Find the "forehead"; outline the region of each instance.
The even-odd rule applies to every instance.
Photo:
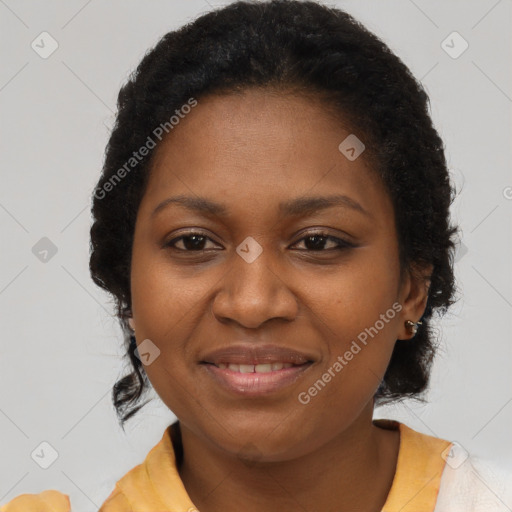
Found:
[[[190,195],[216,197],[222,202],[243,204],[256,210],[269,203],[281,203],[288,198],[300,195],[342,194],[359,197],[359,201],[376,204],[377,197],[385,192],[380,180],[367,163],[364,153],[354,160],[349,160],[338,148],[347,137],[355,135],[343,116],[334,116],[331,109],[317,98],[255,89],[240,94],[212,95],[198,100],[198,105],[187,114],[162,142],[156,151],[145,196],[141,208],[162,200],[172,192]]]

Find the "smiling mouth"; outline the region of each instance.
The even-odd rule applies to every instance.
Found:
[[[207,364],[211,364],[222,370],[228,370],[239,373],[268,373],[285,369],[290,368],[296,366],[303,366],[308,365],[312,362],[310,361],[302,364],[284,363],[280,362],[256,364],[245,364],[223,363],[204,363]]]
[[[301,379],[310,374],[310,369],[314,366],[317,359],[314,354],[299,351],[294,348],[286,347],[273,344],[239,343],[225,346],[200,355],[198,362],[209,382],[208,386],[214,383],[214,388],[239,397],[248,398],[281,396]]]
[[[201,366],[206,370],[206,374],[221,388],[231,394],[246,398],[269,397],[283,393],[293,385],[306,374],[309,374],[309,370],[314,361],[307,361],[303,363],[275,362],[270,363],[248,364],[202,362]]]

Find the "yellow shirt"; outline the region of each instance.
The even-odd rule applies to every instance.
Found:
[[[99,512],[141,512],[154,511],[193,512],[197,510],[188,495],[177,470],[176,459],[181,457],[181,447],[177,422],[165,429],[162,439],[150,451],[143,462],[126,473],[116,484],[114,489],[101,507]],[[443,455],[452,444],[448,441],[432,437],[415,431],[403,424],[390,420],[373,420],[381,428],[400,429],[400,444],[396,471],[392,485],[382,512],[434,512],[439,491],[442,473],[446,463]],[[0,512],[72,512],[69,496],[54,490],[49,490],[36,495],[30,494],[20,495],[5,505],[0,506]]]

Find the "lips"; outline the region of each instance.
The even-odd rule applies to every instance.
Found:
[[[274,362],[276,363],[245,364],[235,364],[219,363],[215,365],[221,369],[228,369],[240,373],[268,373],[272,371],[276,371],[295,366],[291,363]]]
[[[233,365],[233,371],[235,366],[240,366],[244,367],[241,371],[247,373],[258,371],[256,368],[253,369],[247,368],[251,366],[261,366],[260,371],[262,372],[269,371],[267,365],[277,364],[296,365],[301,365],[315,360],[312,356],[292,349],[275,345],[262,345],[260,346],[239,344],[217,349],[206,354],[201,358],[202,362],[217,365]]]
[[[316,358],[308,354],[284,347],[273,345],[244,345],[240,344],[226,347],[212,351],[202,356],[200,362],[207,375],[223,389],[231,394],[251,398],[270,396],[280,392],[284,393],[286,389],[295,384],[312,366]]]

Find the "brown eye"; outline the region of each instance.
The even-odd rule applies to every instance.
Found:
[[[354,245],[346,241],[339,238],[322,233],[314,233],[302,238],[299,242],[303,241],[307,251],[319,251],[323,252],[329,250],[339,250],[351,247],[354,247]],[[334,244],[334,247],[324,247],[329,243]]]
[[[201,251],[208,250],[205,246],[208,240],[211,241],[209,237],[200,233],[190,232],[192,233],[185,234],[178,237],[165,244],[165,247],[170,247],[175,250],[187,252],[197,252]],[[181,243],[181,247],[177,247],[177,243]]]

